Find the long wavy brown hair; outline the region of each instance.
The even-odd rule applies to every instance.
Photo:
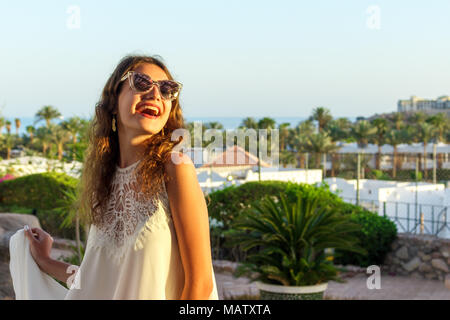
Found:
[[[105,84],[100,100],[96,104],[94,117],[89,128],[89,144],[85,156],[83,168],[79,185],[77,207],[82,221],[87,224],[101,224],[112,185],[112,178],[119,160],[119,148],[118,131],[112,131],[112,123],[113,111],[118,109],[118,99],[121,87],[127,81],[121,82],[120,80],[123,75],[142,64],[147,63],[156,65],[162,69],[170,80],[174,80],[168,69],[163,62],[161,56],[128,55],[121,60]],[[178,95],[176,100],[172,101],[172,107],[167,121],[162,131],[155,134],[143,142],[145,151],[138,156],[141,160],[135,171],[140,191],[145,198],[159,191],[167,177],[164,168],[164,163],[169,159],[171,150],[184,139],[180,137],[177,141],[171,141],[171,135],[174,130],[185,127]]]

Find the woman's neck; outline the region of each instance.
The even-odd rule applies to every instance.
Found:
[[[124,168],[136,162],[141,159],[143,153],[145,148],[144,141],[151,137],[153,135],[146,135],[130,136],[128,137],[124,134],[119,134],[119,143],[120,155],[118,164],[120,168]]]

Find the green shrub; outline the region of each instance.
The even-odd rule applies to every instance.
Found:
[[[365,255],[365,250],[358,246],[359,239],[354,235],[359,229],[359,225],[352,222],[349,215],[344,215],[330,207],[327,202],[323,202],[321,189],[299,190],[292,199],[280,193],[273,198],[268,195],[258,205],[254,205],[252,212],[247,212],[234,222],[235,231],[231,237],[231,242],[246,251],[252,248],[260,248],[256,253],[249,254],[248,259],[237,268],[235,275],[239,276],[245,274],[253,281],[259,280],[265,283],[289,286],[305,286],[321,284],[333,280],[337,280],[338,271],[327,258],[325,250],[329,248],[337,248]]]
[[[61,224],[65,218],[55,210],[58,206],[58,201],[64,197],[64,191],[75,191],[79,180],[63,173],[50,172],[42,173],[23,176],[12,180],[3,181],[0,185],[0,195],[1,211],[15,212],[14,208],[21,208],[19,213],[31,213],[32,209],[37,209],[37,215],[43,229],[55,236],[74,239],[74,227],[61,228]],[[25,208],[29,208],[29,212],[26,212]]]
[[[371,265],[378,265],[382,264],[387,253],[390,251],[392,242],[394,241],[397,235],[397,229],[395,223],[390,220],[386,217],[380,216],[376,213],[371,212],[360,207],[351,204],[345,203],[342,208],[344,213],[350,214],[352,221],[360,226],[357,236],[360,240],[360,245],[367,250],[368,255],[363,255],[336,250],[335,255],[335,263],[345,265],[349,264],[364,267]]]
[[[255,251],[244,252],[237,246],[231,246],[228,241],[235,230],[231,227],[233,222],[249,210],[252,204],[259,204],[266,194],[274,196],[281,192],[287,196],[291,202],[298,191],[306,193],[310,190],[317,190],[322,203],[343,214],[351,215],[352,221],[360,225],[360,230],[357,236],[361,240],[360,246],[368,252],[367,256],[336,251],[335,259],[338,264],[349,264],[363,266],[382,263],[384,258],[396,236],[397,232],[395,224],[387,218],[368,211],[358,206],[345,202],[332,192],[325,183],[319,186],[280,181],[264,181],[260,182],[250,182],[237,186],[231,186],[207,195],[208,210],[211,218],[215,223],[211,225],[211,243],[213,250],[213,258],[230,260],[238,262],[245,261],[247,256]]]
[[[272,195],[285,194],[290,201],[296,198],[297,192],[306,192],[314,189],[328,206],[338,206],[342,201],[338,196],[330,191],[328,186],[324,183],[319,186],[282,181],[259,181],[255,182],[248,182],[239,186],[230,186],[223,189],[211,193],[207,196],[208,212],[213,221],[221,222],[218,224],[211,224],[211,245],[213,249],[213,259],[223,259],[235,261],[243,261],[248,253],[241,250],[237,247],[233,246],[229,247],[226,244],[230,234],[233,232],[232,226],[232,222],[250,209],[252,205],[257,204],[267,195]]]
[[[297,192],[301,192],[309,190],[316,189],[324,201],[330,205],[343,202],[338,196],[330,191],[328,186],[324,183],[319,186],[282,181],[262,181],[260,182],[248,182],[239,186],[230,186],[220,190],[211,193],[207,196],[208,210],[211,217],[223,223],[224,229],[228,229],[232,221],[250,208],[251,204],[258,203],[266,195],[277,195],[281,192],[287,196],[289,200],[295,199]]]
[[[366,178],[369,179],[386,180],[392,180],[388,173],[381,170],[373,169],[374,170],[370,170]]]

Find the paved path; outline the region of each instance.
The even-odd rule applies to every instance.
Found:
[[[347,299],[370,300],[450,300],[450,289],[447,289],[442,281],[421,279],[409,277],[381,275],[381,289],[368,289],[366,284],[367,276],[363,274],[359,274],[351,278],[346,279],[347,283],[342,283],[330,282],[325,295],[325,299]]]
[[[430,300],[434,299],[439,300],[450,300],[450,290],[445,287],[443,282],[432,280],[419,279],[408,277],[381,275],[381,289],[368,290],[366,285],[367,277],[365,274],[357,274],[352,277],[345,279],[347,283],[342,283],[330,282],[323,298],[340,300],[344,299],[373,300],[391,299],[394,300],[413,300],[417,299]],[[225,270],[223,268],[215,270],[216,283],[218,289],[219,299],[223,300],[236,299],[258,299],[259,292],[254,283],[249,283],[248,279],[243,277],[235,279],[230,272]],[[9,274],[9,262],[0,262],[0,299],[13,299],[12,281]],[[55,254],[64,253],[55,251]]]
[[[419,279],[408,277],[381,275],[381,289],[377,289],[369,290],[366,284],[367,276],[363,274],[358,274],[350,278],[346,278],[346,283],[330,282],[324,296],[325,299],[346,300],[414,300],[450,300],[450,290],[445,287],[443,282],[432,280]],[[236,299],[243,298],[249,300],[252,296],[255,300],[258,296],[258,290],[255,284],[249,284],[248,279],[242,278],[234,279],[230,273],[224,272],[216,272],[215,275],[220,299]]]

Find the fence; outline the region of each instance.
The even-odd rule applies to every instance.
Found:
[[[290,157],[280,157],[280,166],[286,166],[310,169],[322,169],[324,177],[337,177],[347,179],[356,179],[359,171],[359,178],[364,179],[392,180],[401,181],[424,181],[436,183],[447,183],[450,179],[450,163],[448,153],[440,153],[436,155],[430,154],[425,155],[418,153],[398,153],[395,158],[392,154],[382,154],[380,157],[378,154],[358,153],[305,153]]]
[[[399,232],[415,234],[427,234],[445,238],[450,238],[450,223],[449,219],[450,209],[448,206],[402,202],[380,201],[375,200],[359,199],[359,205],[371,211],[387,217],[391,220],[396,223]],[[356,199],[343,197],[343,200],[354,204],[356,203]]]

